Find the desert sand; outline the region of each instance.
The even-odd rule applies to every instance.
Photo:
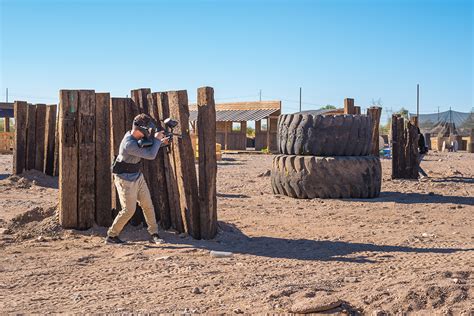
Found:
[[[465,153],[430,153],[421,164],[431,177],[417,181],[390,180],[391,162],[383,159],[383,177],[382,192],[379,198],[367,200],[299,200],[272,194],[269,173],[272,155],[225,155],[218,168],[218,206],[219,232],[217,238],[211,241],[196,240],[169,232],[160,232],[167,243],[160,245],[150,244],[145,228],[127,226],[122,236],[128,243],[121,246],[104,244],[105,228],[95,227],[86,231],[64,230],[59,227],[56,214],[58,194],[57,179],[31,170],[20,176],[12,176],[12,155],[0,155],[0,311],[7,313],[63,313],[67,312],[146,313],[284,313],[301,310],[324,301],[344,302],[337,312],[376,314],[403,312],[465,314],[473,311],[474,259],[474,155]],[[216,258],[210,255],[211,250],[233,252],[232,257]]]

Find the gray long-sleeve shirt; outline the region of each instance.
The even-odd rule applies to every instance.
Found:
[[[117,157],[117,161],[122,161],[128,163],[138,163],[142,159],[153,160],[156,156],[161,145],[161,141],[153,138],[153,146],[143,148],[139,147],[137,139],[133,137],[129,130],[125,135],[121,142],[119,149],[119,154]],[[131,181],[137,180],[140,175],[140,171],[136,173],[127,173],[117,174],[115,175],[124,180]]]

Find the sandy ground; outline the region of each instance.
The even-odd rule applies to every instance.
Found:
[[[271,194],[270,177],[261,175],[270,169],[272,157],[265,155],[225,155],[218,172],[219,234],[214,241],[195,241],[188,237],[182,238],[170,232],[162,232],[167,244],[160,246],[149,244],[146,229],[128,226],[122,236],[129,243],[122,246],[104,245],[105,229],[97,227],[87,231],[63,231],[57,224],[54,214],[58,196],[57,179],[30,171],[22,177],[10,176],[12,156],[0,155],[0,228],[0,311],[9,313],[86,312],[120,312],[255,313],[260,312],[285,313],[299,306],[309,306],[328,299],[346,301],[345,309],[365,313],[415,311],[426,314],[439,313],[467,314],[473,310],[474,258],[474,154],[460,153],[430,154],[422,165],[432,178],[420,181],[390,181],[390,161],[383,161],[384,178],[381,197],[370,200],[299,200]],[[211,258],[210,249],[234,252],[231,258]]]

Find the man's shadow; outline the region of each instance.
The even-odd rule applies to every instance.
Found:
[[[171,235],[164,236],[167,243],[173,244],[186,245],[191,247],[209,250],[230,252],[271,258],[304,260],[333,261],[359,263],[375,263],[377,258],[373,257],[378,253],[383,255],[383,257],[392,257],[391,253],[412,253],[421,254],[426,253],[449,254],[457,252],[474,251],[474,249],[450,248],[419,248],[403,246],[379,245],[368,243],[359,243],[325,240],[291,239],[265,236],[249,237],[242,233],[235,225],[219,222],[219,241],[213,241],[195,240],[191,238],[182,239]],[[178,247],[164,245],[163,248],[168,248],[172,249]]]

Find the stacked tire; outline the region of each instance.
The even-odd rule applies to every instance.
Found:
[[[374,198],[380,194],[381,184],[381,166],[379,157],[370,156],[371,142],[371,120],[365,115],[328,115],[301,113],[283,115],[279,116],[277,139],[278,149],[280,154],[274,157],[272,166],[271,181],[274,194],[281,194],[296,198]]]

